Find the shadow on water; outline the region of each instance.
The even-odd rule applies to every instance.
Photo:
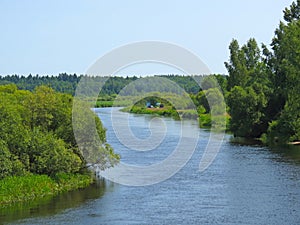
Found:
[[[229,141],[231,145],[242,146],[263,147],[264,147],[274,154],[273,160],[274,159],[279,162],[286,162],[300,164],[300,145],[292,145],[272,146],[265,146],[260,140],[243,138],[235,137],[231,137]]]
[[[54,197],[50,197],[44,198],[29,202],[21,203],[16,204],[5,207],[4,208],[0,207],[0,224],[5,223],[11,222],[27,218],[36,217],[41,217],[54,215],[63,211],[70,208],[74,208],[79,206],[84,203],[92,200],[97,199],[103,196],[106,190],[107,185],[105,179],[98,179],[95,183],[86,188],[65,193],[59,195]]]
[[[260,140],[256,139],[252,139],[239,137],[235,137],[231,136],[229,140],[231,144],[241,146],[263,146],[263,144]]]
[[[284,162],[288,162],[295,163],[299,165],[300,165],[300,146],[298,145],[285,145],[287,146],[282,146],[270,147],[271,152],[278,154],[278,155],[282,157],[279,157],[278,159],[279,161]]]

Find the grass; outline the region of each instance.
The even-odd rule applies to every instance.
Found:
[[[92,183],[92,179],[90,175],[72,174],[66,174],[62,173],[57,175],[54,177],[50,177],[46,175],[29,175],[17,177],[18,176],[8,177],[0,180],[0,207],[20,202],[24,202],[41,198],[49,196],[54,196],[60,193],[68,191],[82,188],[86,187]]]
[[[125,100],[119,100],[103,101],[99,101],[98,99],[95,105],[96,108],[109,107],[125,107],[132,104],[132,102],[129,98],[129,100],[123,99]]]
[[[98,108],[107,107],[111,107],[115,104],[114,103],[113,101],[97,101],[95,107]]]
[[[158,108],[149,108],[137,106],[132,106],[134,107],[127,107],[122,109],[121,111],[133,113],[138,114],[150,114],[162,116],[171,117],[178,120],[179,119],[180,119],[178,112],[170,107]]]

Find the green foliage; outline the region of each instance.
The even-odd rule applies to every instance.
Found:
[[[2,140],[0,140],[0,179],[1,179],[12,174],[13,167],[13,163],[11,159],[11,154],[8,148],[6,143]]]
[[[231,117],[230,122],[230,129],[234,134],[235,136],[255,138],[259,137],[266,132],[270,118],[268,114],[268,105],[272,92],[272,85],[270,81],[266,63],[265,63],[255,39],[250,39],[247,43],[240,48],[237,41],[234,39],[229,48],[231,53],[230,62],[225,64],[229,72],[227,94],[226,100],[229,108],[229,113]]]
[[[225,61],[225,65],[229,73],[228,84],[227,88],[229,92],[234,86],[244,86],[246,82],[246,66],[244,60],[245,62],[245,55],[244,51],[240,50],[240,47],[237,40],[233,40],[230,44],[229,48],[230,50],[230,59],[229,63]]]
[[[292,141],[300,141],[300,136],[299,132],[300,128],[300,107],[299,103],[300,97],[300,62],[300,16],[300,1],[292,2],[292,5],[284,10],[284,18],[286,23],[281,22],[278,29],[275,32],[275,36],[272,42],[272,48],[273,52],[268,59],[267,63],[273,72],[273,79],[275,91],[273,97],[275,100],[273,104],[275,112],[267,134],[268,143],[286,143]]]
[[[46,174],[51,175],[55,174],[59,172],[74,173],[79,171],[81,167],[82,163],[80,157],[73,152],[71,148],[67,148],[66,143],[61,139],[56,138],[53,133],[49,132],[43,132],[38,129],[34,129],[32,133],[32,137],[30,142],[29,147],[28,153],[30,161],[30,171],[34,173],[41,174]]]
[[[68,191],[75,189],[83,188],[87,186],[93,182],[93,180],[89,174],[83,174],[63,173],[58,173],[54,175],[56,176],[50,177],[58,184],[59,188],[59,192],[63,192]]]
[[[271,144],[292,142],[300,140],[300,111],[299,96],[298,94],[298,99],[293,99],[292,101],[288,100],[281,114],[277,120],[272,121],[269,126],[267,138],[267,142]]]
[[[224,93],[226,90],[226,82],[224,77],[220,75],[219,76],[211,75],[212,76],[207,76],[203,78],[201,84],[203,90],[199,92],[195,95],[191,95],[191,97],[195,105],[196,105],[199,116],[199,127],[206,128],[210,127],[214,129],[223,130],[221,129],[226,129],[226,106],[224,97]],[[219,84],[223,84],[223,89],[221,88]]]
[[[59,193],[71,190],[87,187],[92,181],[91,177],[88,175],[59,173],[54,177],[52,178],[46,175],[39,175],[15,176],[11,176],[0,180],[0,208],[12,203],[21,202],[42,198],[48,196],[53,196]]]
[[[215,76],[209,75],[211,76],[205,76],[202,78],[201,85],[202,90],[206,90],[215,88],[219,86],[218,81]]]
[[[291,8],[285,8],[284,13],[284,17],[285,21],[290,22],[294,21],[292,20],[296,20],[296,21],[300,19],[300,0],[297,0],[297,2],[293,2],[291,6],[289,7]]]
[[[17,86],[13,84],[6,84],[8,85],[4,85],[0,86],[0,92],[3,93],[8,93],[12,94],[16,92],[17,90]]]
[[[83,156],[83,152],[78,147],[73,133],[72,118],[72,113],[73,99],[71,95],[59,93],[48,87],[44,86],[37,87],[32,93],[27,91],[19,90],[15,85],[9,84],[0,87],[0,179],[10,176],[20,176],[32,173],[39,174],[54,175],[58,173],[73,173],[82,172],[86,166],[86,160]],[[99,118],[86,106],[81,112],[82,118],[86,116],[90,115],[94,118],[95,128],[101,142],[98,154],[98,157],[105,159],[99,162],[104,170],[108,166],[112,166],[119,161],[119,156],[114,154],[113,150],[106,142],[105,131]]]
[[[85,75],[81,75],[71,74],[62,73],[57,76],[38,76],[40,75],[32,76],[31,73],[28,77],[15,75],[7,76],[0,76],[0,85],[12,84],[16,84],[19,89],[33,91],[37,87],[42,85],[50,87],[55,91],[69,94],[74,95],[77,85],[80,80]],[[108,96],[113,96],[120,93],[121,90],[130,83],[134,82],[138,79],[141,79],[135,76],[131,77],[121,77],[116,76],[112,77],[91,77],[88,85],[91,87],[86,94],[89,96],[93,95]],[[199,86],[193,77],[189,76],[171,75],[159,75],[156,77],[162,77],[170,80],[176,83],[188,93],[192,93],[196,94],[199,90]],[[128,95],[135,95],[142,90],[130,89]],[[101,87],[102,85],[100,93],[98,93],[100,85]]]
[[[143,107],[138,105],[134,105],[134,106],[126,108],[125,107],[123,111],[127,111],[132,113],[141,114],[149,114],[156,115],[160,116],[171,117],[177,120],[181,119],[178,113],[175,109],[171,107],[157,108],[150,109],[150,108]]]
[[[112,107],[114,106],[114,102],[112,101],[97,101],[95,107],[97,108]]]
[[[160,75],[159,77],[167,78],[168,79],[176,83],[177,84],[188,93],[191,94],[191,93],[194,94],[198,93],[200,89],[199,85],[197,82],[198,78],[202,76],[189,76],[171,75]]]
[[[51,191],[58,189],[57,185],[51,179],[51,178],[45,175],[40,176],[34,175],[28,175],[30,176],[14,177],[7,177],[0,181],[0,188],[2,195],[0,195],[0,202],[3,204],[12,203],[20,201],[28,200],[33,199],[39,196],[41,197],[52,194]]]
[[[199,117],[199,126],[202,128],[210,128],[212,124],[211,119],[211,115],[209,114],[200,114]]]
[[[65,74],[67,73],[63,73],[56,76],[38,76],[40,75],[32,76],[30,73],[27,77],[15,75],[7,76],[0,77],[0,84],[4,85],[7,84],[16,84],[19,89],[32,91],[37,87],[43,85],[50,87],[56,91],[70,94],[74,94],[75,89],[77,84],[80,79],[80,77],[75,74],[71,75]]]
[[[232,130],[236,136],[245,137],[258,137],[263,133],[259,128],[261,124],[261,119],[264,115],[262,110],[266,105],[266,100],[263,94],[256,93],[252,87],[243,88],[239,86],[235,86],[231,91],[227,99],[229,107],[230,105],[229,114],[231,115],[230,126],[230,130]]]
[[[298,0],[284,10],[284,17],[285,23],[281,21],[271,44],[272,49],[271,51],[264,45],[262,45],[262,54],[254,39],[250,39],[246,44],[240,48],[237,41],[233,40],[229,47],[230,51],[230,60],[225,65],[229,73],[227,89],[227,101],[231,117],[230,124],[230,129],[236,136],[247,137],[261,137],[267,143],[284,143],[300,140],[300,91],[300,37],[300,1]]]
[[[93,113],[88,104],[77,99],[74,103],[75,107],[73,109],[73,119],[72,123],[76,137],[76,142],[80,148],[79,150],[81,154],[84,158],[84,161],[93,164],[97,163],[103,170],[114,165],[119,162],[120,156],[114,153],[110,145],[106,141],[106,130],[103,126],[101,121],[97,115]]]
[[[209,113],[202,113],[204,114],[199,114],[199,124],[200,128],[212,128],[214,131],[227,130],[227,127],[229,123],[229,117],[226,113],[226,115],[215,115],[212,117],[213,116]]]
[[[192,95],[191,97],[195,105],[197,106],[199,114],[200,113],[208,113],[210,112],[210,108],[209,104],[205,95],[205,91],[201,91],[196,95]]]
[[[168,92],[153,92],[143,95],[137,96],[139,100],[134,102],[135,96],[128,97],[133,100],[133,104],[127,107],[122,110],[123,111],[140,114],[152,114],[161,116],[172,117],[177,120],[181,118],[187,118],[194,119],[198,117],[196,107],[191,99],[191,97],[185,93],[179,94]],[[148,108],[147,104],[153,107]]]
[[[219,84],[221,91],[222,89],[223,94],[225,94],[227,89],[228,82],[227,77],[228,79],[228,76],[222,75],[216,74],[218,75],[214,75],[215,78],[218,82],[218,86]]]
[[[224,97],[222,92],[217,88],[211,88],[209,89],[204,91],[205,95],[206,98],[209,105],[209,111],[206,112],[209,112],[214,116],[217,115],[225,115],[226,111],[226,107]]]

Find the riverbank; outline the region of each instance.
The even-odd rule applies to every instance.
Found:
[[[172,107],[156,108],[148,108],[136,106],[131,106],[133,107],[126,107],[120,110],[123,112],[125,112],[137,114],[150,114],[162,116],[171,117],[177,120],[181,119],[177,111],[176,110],[171,108]]]
[[[60,173],[53,177],[50,177],[46,175],[32,175],[7,177],[1,180],[0,181],[0,207],[5,207],[11,205],[15,203],[25,202],[40,199],[46,197],[50,197],[55,196],[61,193],[83,188],[87,187],[94,182],[90,175],[74,174],[70,174]]]
[[[199,127],[202,128],[208,129],[212,127],[212,123],[214,123],[214,127],[216,128],[220,127],[224,127],[224,123],[225,121],[226,131],[228,131],[228,128],[230,116],[227,114],[223,116],[224,115],[215,116],[214,120],[213,122],[210,114],[200,114],[195,110],[190,109],[186,110],[176,110],[171,107],[157,108],[147,108],[138,106],[134,106],[132,107],[126,107],[121,109],[122,112],[125,112],[137,114],[149,114],[168,117],[171,117],[176,120],[180,120],[180,118],[185,119],[197,119],[199,122]]]

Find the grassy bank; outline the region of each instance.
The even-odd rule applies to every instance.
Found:
[[[134,107],[128,107],[121,109],[121,111],[126,112],[138,114],[151,114],[161,116],[172,117],[177,120],[180,119],[179,115],[176,110],[171,108],[172,107],[158,108],[149,108],[137,106],[132,106]]]
[[[226,130],[227,130],[229,122],[229,118],[230,118],[228,114],[224,115],[215,116],[214,120],[212,122],[211,114],[199,114],[197,111],[193,110],[180,110],[176,111],[176,110],[170,107],[160,108],[147,108],[138,106],[134,106],[132,107],[127,107],[122,109],[121,111],[138,114],[151,114],[161,116],[171,117],[177,120],[181,118],[186,119],[198,119],[199,121],[199,127],[202,128],[211,128],[213,124],[215,128],[219,128],[218,127],[222,128],[224,127],[224,123],[225,121]]]
[[[24,202],[41,198],[45,197],[54,196],[60,193],[72,190],[83,188],[89,186],[93,181],[90,175],[74,174],[70,174],[60,173],[53,177],[50,177],[46,175],[31,175],[16,177],[18,176],[8,177],[0,180],[0,207],[4,207],[8,205],[20,202]]]
[[[95,105],[96,108],[111,107],[125,107],[132,104],[132,100],[128,99],[130,100],[121,100],[113,101],[115,100],[107,101],[100,101],[98,99]]]

